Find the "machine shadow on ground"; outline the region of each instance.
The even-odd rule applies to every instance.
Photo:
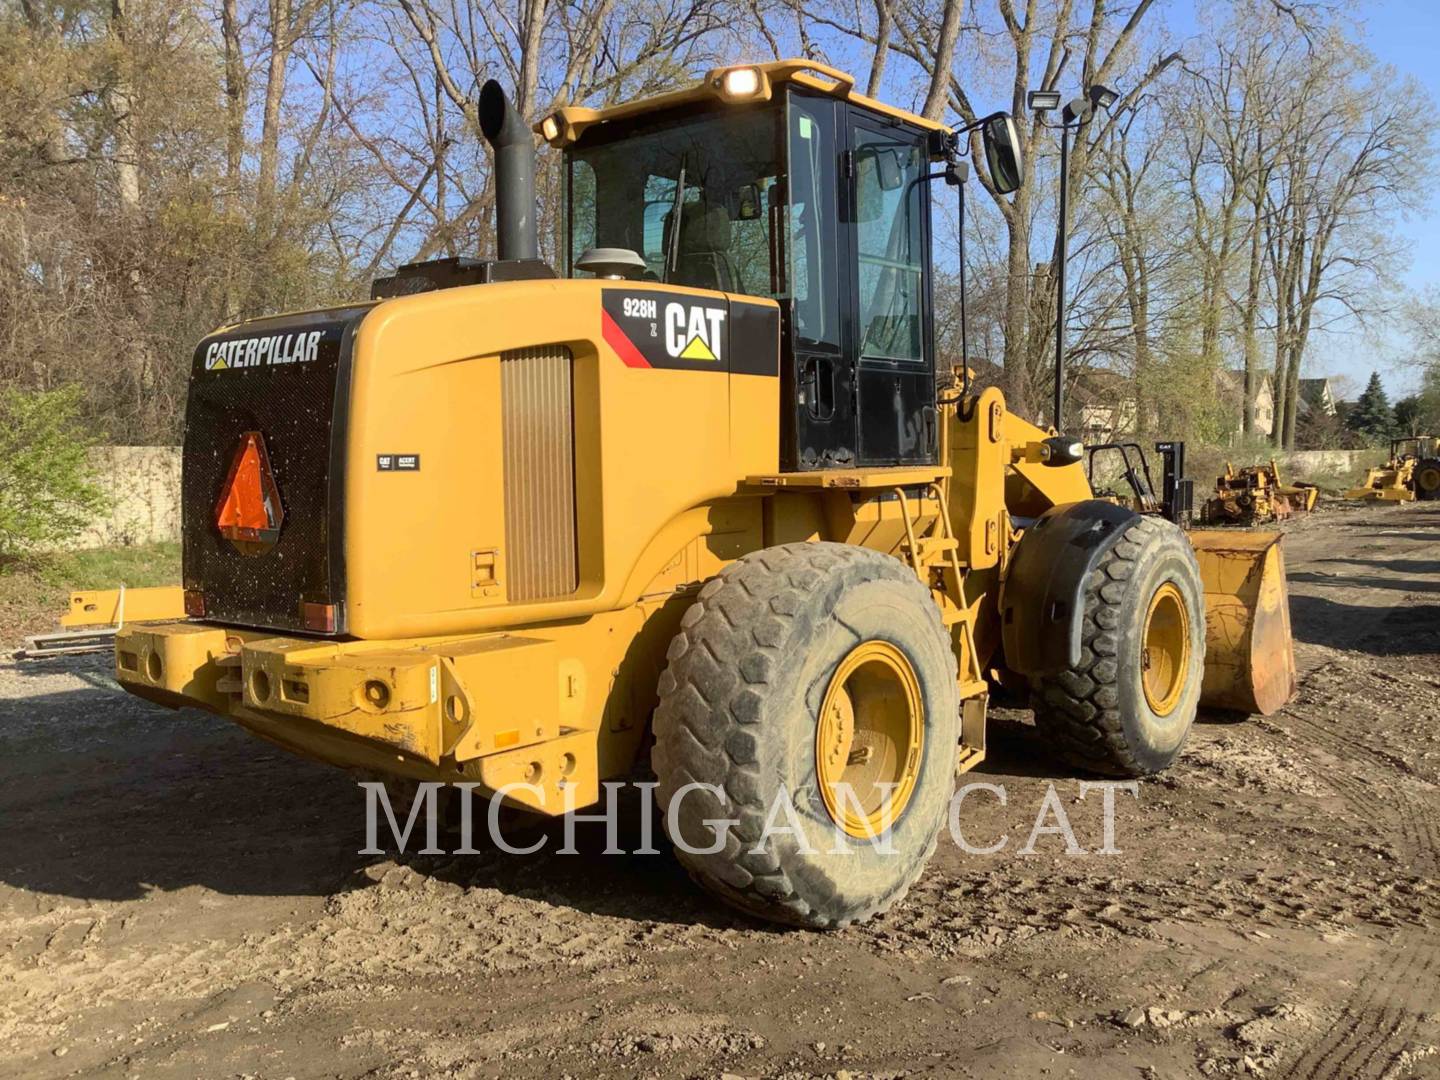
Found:
[[[1382,577],[1371,574],[1347,574],[1338,576],[1323,572],[1303,572],[1289,574],[1290,583],[1318,584],[1325,587],[1350,589],[1355,588],[1390,590],[1408,593],[1425,593],[1440,592],[1440,581],[1423,581],[1414,579]]]
[[[355,856],[363,829],[363,804],[346,775],[270,748],[204,714],[187,710],[174,713],[143,705],[82,734],[60,733],[52,743],[20,728],[20,705],[29,717],[72,723],[77,711],[115,711],[116,697],[96,691],[44,695],[9,704],[0,714],[0,741],[9,756],[23,755],[29,764],[23,775],[12,769],[0,770],[0,813],[8,826],[0,832],[0,881],[15,887],[91,900],[128,900],[156,891],[199,886],[230,895],[327,895],[364,859]],[[68,738],[86,739],[94,749],[83,761],[64,752]]]
[[[1348,604],[1323,597],[1293,592],[1290,599],[1293,634],[1298,642],[1379,656],[1416,655],[1440,652],[1440,605],[1429,604],[1390,609]]]
[[[645,846],[639,790],[622,790],[617,813],[619,855],[606,855],[606,826],[596,822],[576,822],[573,854],[558,854],[566,844],[564,822],[508,812],[503,819],[504,838],[514,848],[544,842],[536,854],[510,854],[491,844],[482,832],[486,803],[477,799],[476,855],[449,855],[462,844],[454,818],[445,821],[438,840],[446,855],[415,854],[425,844],[422,825],[400,855],[382,819],[379,839],[386,856],[364,856],[366,795],[351,774],[283,752],[209,714],[188,710],[172,712],[138,702],[98,732],[93,726],[75,737],[104,745],[80,766],[35,728],[46,718],[116,711],[114,691],[99,687],[7,702],[0,712],[0,743],[10,760],[26,759],[24,775],[0,768],[0,884],[87,901],[123,901],[198,886],[227,896],[325,897],[374,884],[368,868],[391,861],[471,890],[485,888],[591,913],[658,922],[772,928],[726,909],[695,886],[672,856],[657,815],[649,835],[655,854],[632,854]],[[402,824],[409,807],[395,809]]]

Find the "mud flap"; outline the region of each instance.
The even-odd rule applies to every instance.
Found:
[[[1268,715],[1282,707],[1295,692],[1296,675],[1283,556],[1280,533],[1193,530],[1187,534],[1195,550],[1205,592],[1206,620],[1206,657],[1200,704],[1205,707]]]

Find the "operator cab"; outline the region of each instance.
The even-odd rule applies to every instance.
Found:
[[[584,274],[583,257],[594,249],[626,249],[639,257],[629,279],[776,299],[781,309],[782,468],[791,471],[838,467],[936,463],[938,451],[931,274],[931,211],[926,178],[943,145],[944,127],[796,81],[766,81],[760,102],[688,95],[668,108],[660,98],[646,111],[584,124],[571,140],[546,136],[564,144],[567,229],[564,274]]]

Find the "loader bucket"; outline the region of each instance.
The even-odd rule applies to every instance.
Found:
[[[1207,648],[1200,704],[1206,707],[1269,715],[1284,705],[1295,691],[1296,675],[1283,556],[1278,533],[1193,530],[1187,534],[1196,553],[1205,593]]]

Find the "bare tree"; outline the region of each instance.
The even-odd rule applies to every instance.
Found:
[[[1385,276],[1397,257],[1395,243],[1372,226],[1411,200],[1432,156],[1425,95],[1413,84],[1380,67],[1361,48],[1332,32],[1318,41],[1286,83],[1294,104],[1272,143],[1277,161],[1266,190],[1266,246],[1275,304],[1276,406],[1275,445],[1294,447],[1300,370],[1309,337],[1317,323],[1340,317],[1366,317],[1376,310],[1369,290]]]

